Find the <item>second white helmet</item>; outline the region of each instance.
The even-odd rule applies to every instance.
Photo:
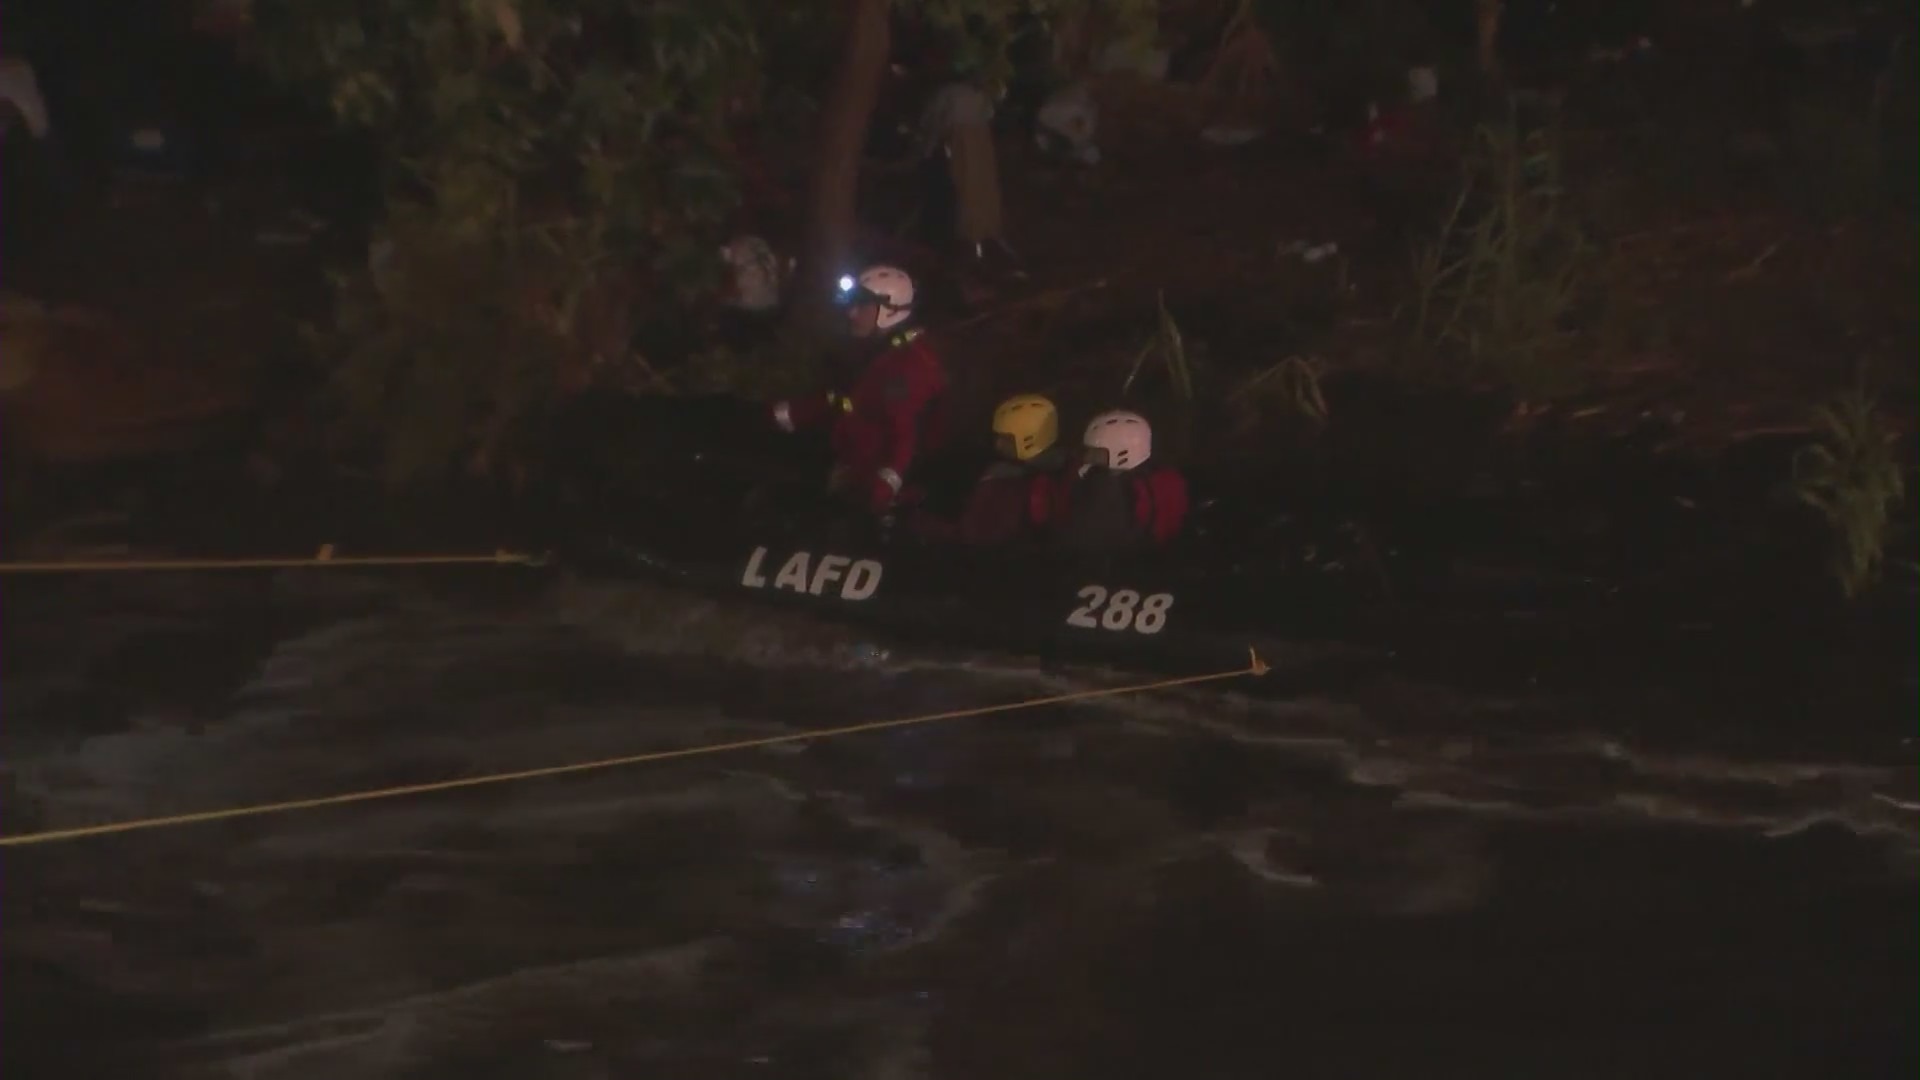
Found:
[[[1149,423],[1136,412],[1116,410],[1097,415],[1089,422],[1082,439],[1091,465],[1102,465],[1120,471],[1131,470],[1145,463],[1152,454],[1152,432]]]
[[[856,276],[843,276],[838,283],[841,302],[845,304],[872,302],[878,306],[877,328],[884,329],[893,327],[911,318],[915,295],[915,286],[910,274],[897,267],[885,264],[870,266]]]

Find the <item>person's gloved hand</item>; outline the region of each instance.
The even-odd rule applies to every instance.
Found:
[[[785,433],[793,433],[795,429],[791,416],[791,408],[788,401],[783,400],[775,403],[771,408],[771,417],[775,426]]]
[[[876,512],[884,512],[892,507],[899,493],[902,482],[900,475],[891,468],[882,468],[875,474],[870,491],[871,505]]]

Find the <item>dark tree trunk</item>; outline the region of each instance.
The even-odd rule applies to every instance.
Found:
[[[1499,41],[1502,10],[1501,0],[1476,0],[1475,10],[1476,20],[1476,57],[1479,73],[1485,81],[1497,81],[1502,74],[1499,53]]]
[[[805,250],[796,283],[800,291],[791,312],[799,328],[822,325],[832,293],[830,283],[847,266],[856,233],[858,181],[865,142],[890,57],[890,0],[845,0],[846,34],[844,49],[822,114],[808,210]]]

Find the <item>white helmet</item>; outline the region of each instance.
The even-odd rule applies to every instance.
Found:
[[[888,265],[873,265],[861,271],[857,278],[849,275],[841,277],[838,282],[840,302],[848,305],[863,302],[874,302],[880,310],[875,325],[880,329],[889,329],[911,318],[916,289],[912,278],[903,269]]]
[[[1092,465],[1102,465],[1120,471],[1131,470],[1143,464],[1151,457],[1152,435],[1150,424],[1141,416],[1130,411],[1110,411],[1098,415],[1091,420],[1085,431],[1083,442],[1087,450],[1100,452],[1088,455]]]

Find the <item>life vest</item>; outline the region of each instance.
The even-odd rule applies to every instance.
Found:
[[[1057,542],[1066,549],[1082,552],[1110,552],[1132,550],[1143,546],[1147,536],[1136,520],[1136,484],[1132,473],[1094,467],[1081,476],[1071,478],[1064,486],[1064,511],[1054,533]]]
[[[1187,511],[1186,482],[1176,470],[1153,463],[1125,472],[1098,468],[1088,470],[1084,475],[1070,475],[1057,485],[1051,512],[1055,516],[1054,536],[1061,547],[1080,552],[1116,553],[1143,550],[1169,542],[1179,531]]]
[[[960,523],[960,537],[968,543],[989,545],[1005,543],[1032,537],[1049,522],[1053,486],[1067,459],[1057,446],[1026,462],[1001,460],[988,467],[975,485]]]

